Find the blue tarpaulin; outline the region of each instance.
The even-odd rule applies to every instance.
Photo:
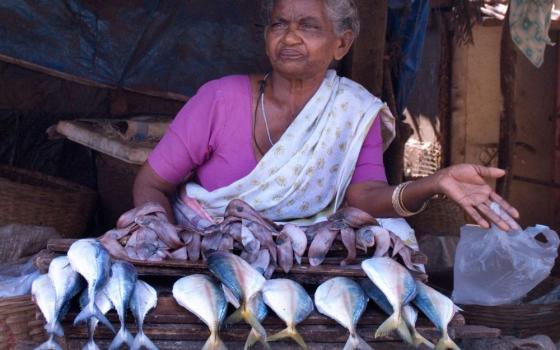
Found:
[[[228,74],[265,71],[267,66],[263,41],[263,25],[260,13],[259,2],[252,0],[218,1],[190,0],[115,0],[107,1],[85,0],[1,0],[0,5],[0,59],[28,63],[84,80],[113,87],[132,89],[137,91],[168,92],[189,96],[193,95],[198,87],[208,80]]]
[[[401,114],[406,106],[411,91],[412,91],[421,62],[430,9],[429,0],[414,0],[408,4],[402,0],[393,0],[389,2],[388,25],[388,36],[389,42],[397,42],[400,44],[399,67],[397,74],[397,78],[394,83],[395,95],[398,113]]]

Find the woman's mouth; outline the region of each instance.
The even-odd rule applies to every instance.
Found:
[[[299,51],[295,49],[291,49],[287,48],[285,49],[281,49],[279,52],[279,57],[280,59],[285,61],[294,60],[300,60],[304,58],[304,54]]]

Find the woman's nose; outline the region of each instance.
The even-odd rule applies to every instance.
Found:
[[[297,24],[290,24],[287,29],[283,39],[284,42],[289,45],[299,44],[301,42],[301,38],[299,35],[298,31]]]

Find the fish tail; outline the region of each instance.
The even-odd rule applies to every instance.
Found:
[[[403,319],[403,321],[398,324],[397,328],[397,332],[403,341],[409,344],[413,345],[414,341],[410,331],[406,324]]]
[[[37,347],[33,350],[62,350],[62,348],[58,345],[54,339],[54,335],[52,334],[51,334],[48,340]]]
[[[130,332],[126,329],[124,325],[121,325],[121,327],[119,331],[116,336],[115,336],[108,349],[109,350],[113,350],[118,349],[120,348],[122,344],[126,343],[129,347],[133,344],[134,340]]]
[[[353,350],[357,349],[364,350],[374,350],[371,346],[356,333],[355,332],[350,335],[343,349],[344,350]]]
[[[90,339],[84,346],[82,349],[83,350],[100,350],[98,346],[96,344],[93,339]]]
[[[413,341],[412,345],[417,348],[418,348],[423,344],[430,349],[434,349],[434,344],[432,343],[420,334],[418,331],[414,330],[413,333]]]
[[[406,326],[401,316],[401,314],[397,309],[397,311],[393,313],[390,317],[379,326],[375,334],[375,338],[376,338],[389,335],[393,330],[396,330],[403,326],[400,325],[403,324],[405,328]]]
[[[254,329],[251,329],[244,346],[244,350],[247,350],[251,348],[257,341],[261,341],[261,343],[266,344],[267,347],[269,345],[260,337],[259,336]]]
[[[74,326],[89,319],[93,317],[97,318],[98,320],[106,326],[115,334],[116,332],[113,326],[107,319],[105,316],[99,309],[95,303],[90,303],[77,315],[74,321]]]
[[[267,339],[267,336],[266,331],[264,328],[252,312],[244,305],[242,305],[241,310],[241,315],[243,319],[247,323],[249,324],[262,339]]]
[[[446,332],[443,335],[437,343],[435,347],[435,350],[445,350],[447,349],[460,350],[460,349],[456,344],[449,336]]]
[[[139,350],[143,348],[143,347],[149,350],[159,350],[157,346],[146,336],[142,329],[140,329],[133,342],[131,347],[129,348],[132,350]]]
[[[212,332],[210,336],[205,343],[201,350],[227,350],[227,348],[224,343],[216,332]]]
[[[52,321],[54,322],[48,323],[46,324],[44,328],[48,334],[53,334],[60,337],[64,336],[64,332],[62,327],[60,323],[56,321]]]
[[[285,338],[290,338],[294,340],[302,349],[309,350],[309,348],[305,342],[303,338],[299,333],[295,327],[288,327],[279,332],[267,338],[267,341],[274,341],[279,340]]]
[[[232,325],[239,322],[243,319],[242,314],[242,309],[240,308],[237,309],[228,317],[225,322],[225,325],[228,326]]]

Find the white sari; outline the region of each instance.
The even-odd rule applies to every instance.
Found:
[[[319,88],[278,141],[263,157],[251,173],[227,186],[209,192],[196,183],[186,183],[186,193],[197,201],[213,216],[223,216],[225,208],[231,200],[237,198],[243,200],[267,217],[275,221],[284,222],[290,221],[300,225],[309,224],[323,220],[338,209],[352,177],[362,145],[375,118],[380,115],[385,149],[392,140],[395,132],[394,119],[386,105],[360,85],[348,79],[339,77],[334,70],[329,70]]]

